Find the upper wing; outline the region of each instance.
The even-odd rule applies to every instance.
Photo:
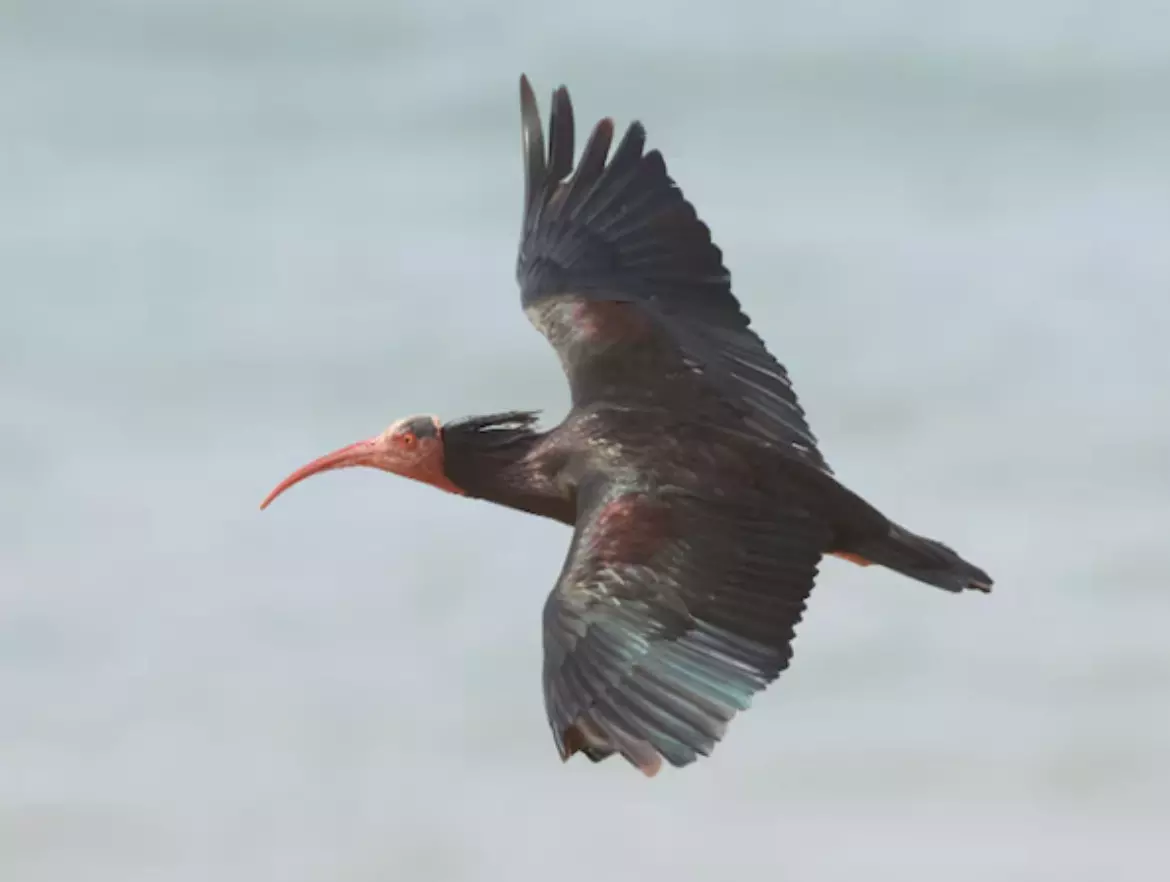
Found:
[[[742,425],[828,472],[784,367],[769,353],[731,291],[730,276],[709,231],[669,175],[659,151],[644,152],[645,132],[640,123],[632,123],[613,155],[608,158],[615,127],[609,118],[597,123],[574,171],[574,120],[569,95],[563,87],[554,92],[547,154],[539,111],[529,83],[521,77],[522,138],[526,170],[525,211],[517,271],[525,312],[558,351],[577,405],[601,398],[685,402],[697,395],[737,412]]]
[[[737,492],[734,504],[670,488],[635,489],[592,474],[578,487],[578,521],[565,566],[544,610],[544,690],[546,709],[557,747],[565,760],[579,749],[596,762],[616,752],[650,776],[659,769],[662,757],[675,766],[684,766],[712,750],[735,713],[750,706],[751,696],[776,678],[789,662],[794,629],[803,613],[829,533],[824,523],[803,511]]]

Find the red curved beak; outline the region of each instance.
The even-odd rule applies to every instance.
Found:
[[[278,496],[296,484],[318,473],[343,468],[372,465],[376,448],[376,439],[368,439],[347,446],[319,458],[292,473],[276,486],[260,505],[262,511]]]

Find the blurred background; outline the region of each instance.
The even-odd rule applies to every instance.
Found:
[[[6,0],[0,21],[0,880],[22,882],[481,880],[948,880],[1153,880],[1170,873],[1170,248],[1170,37],[1161,3],[890,0],[845,6],[808,2],[410,2],[351,0]],[[997,577],[993,596],[952,596],[889,574],[826,562],[787,673],[736,721],[712,759],[648,782],[621,761],[559,763],[542,710],[540,612],[570,541],[566,528],[368,471],[309,481],[261,516],[258,501],[291,468],[419,410],[447,417],[511,408],[543,408],[550,423],[564,416],[568,394],[553,352],[521,315],[513,274],[521,201],[517,76],[530,74],[542,100],[566,82],[584,127],[604,115],[640,120],[724,250],[744,308],[792,375],[828,458],[846,482],[909,526],[949,542]]]

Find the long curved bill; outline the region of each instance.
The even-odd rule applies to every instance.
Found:
[[[281,494],[296,484],[314,475],[327,471],[371,464],[375,448],[375,439],[368,439],[347,446],[323,456],[304,466],[291,474],[276,486],[260,505],[260,510],[264,509]]]

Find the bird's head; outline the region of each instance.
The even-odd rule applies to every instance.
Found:
[[[294,485],[318,473],[344,468],[363,466],[377,469],[424,482],[448,491],[458,493],[463,492],[446,477],[444,465],[444,442],[441,424],[435,416],[421,415],[398,420],[383,432],[369,439],[354,443],[314,460],[291,474],[278,485],[261,504],[261,509],[265,508],[279,495]]]

